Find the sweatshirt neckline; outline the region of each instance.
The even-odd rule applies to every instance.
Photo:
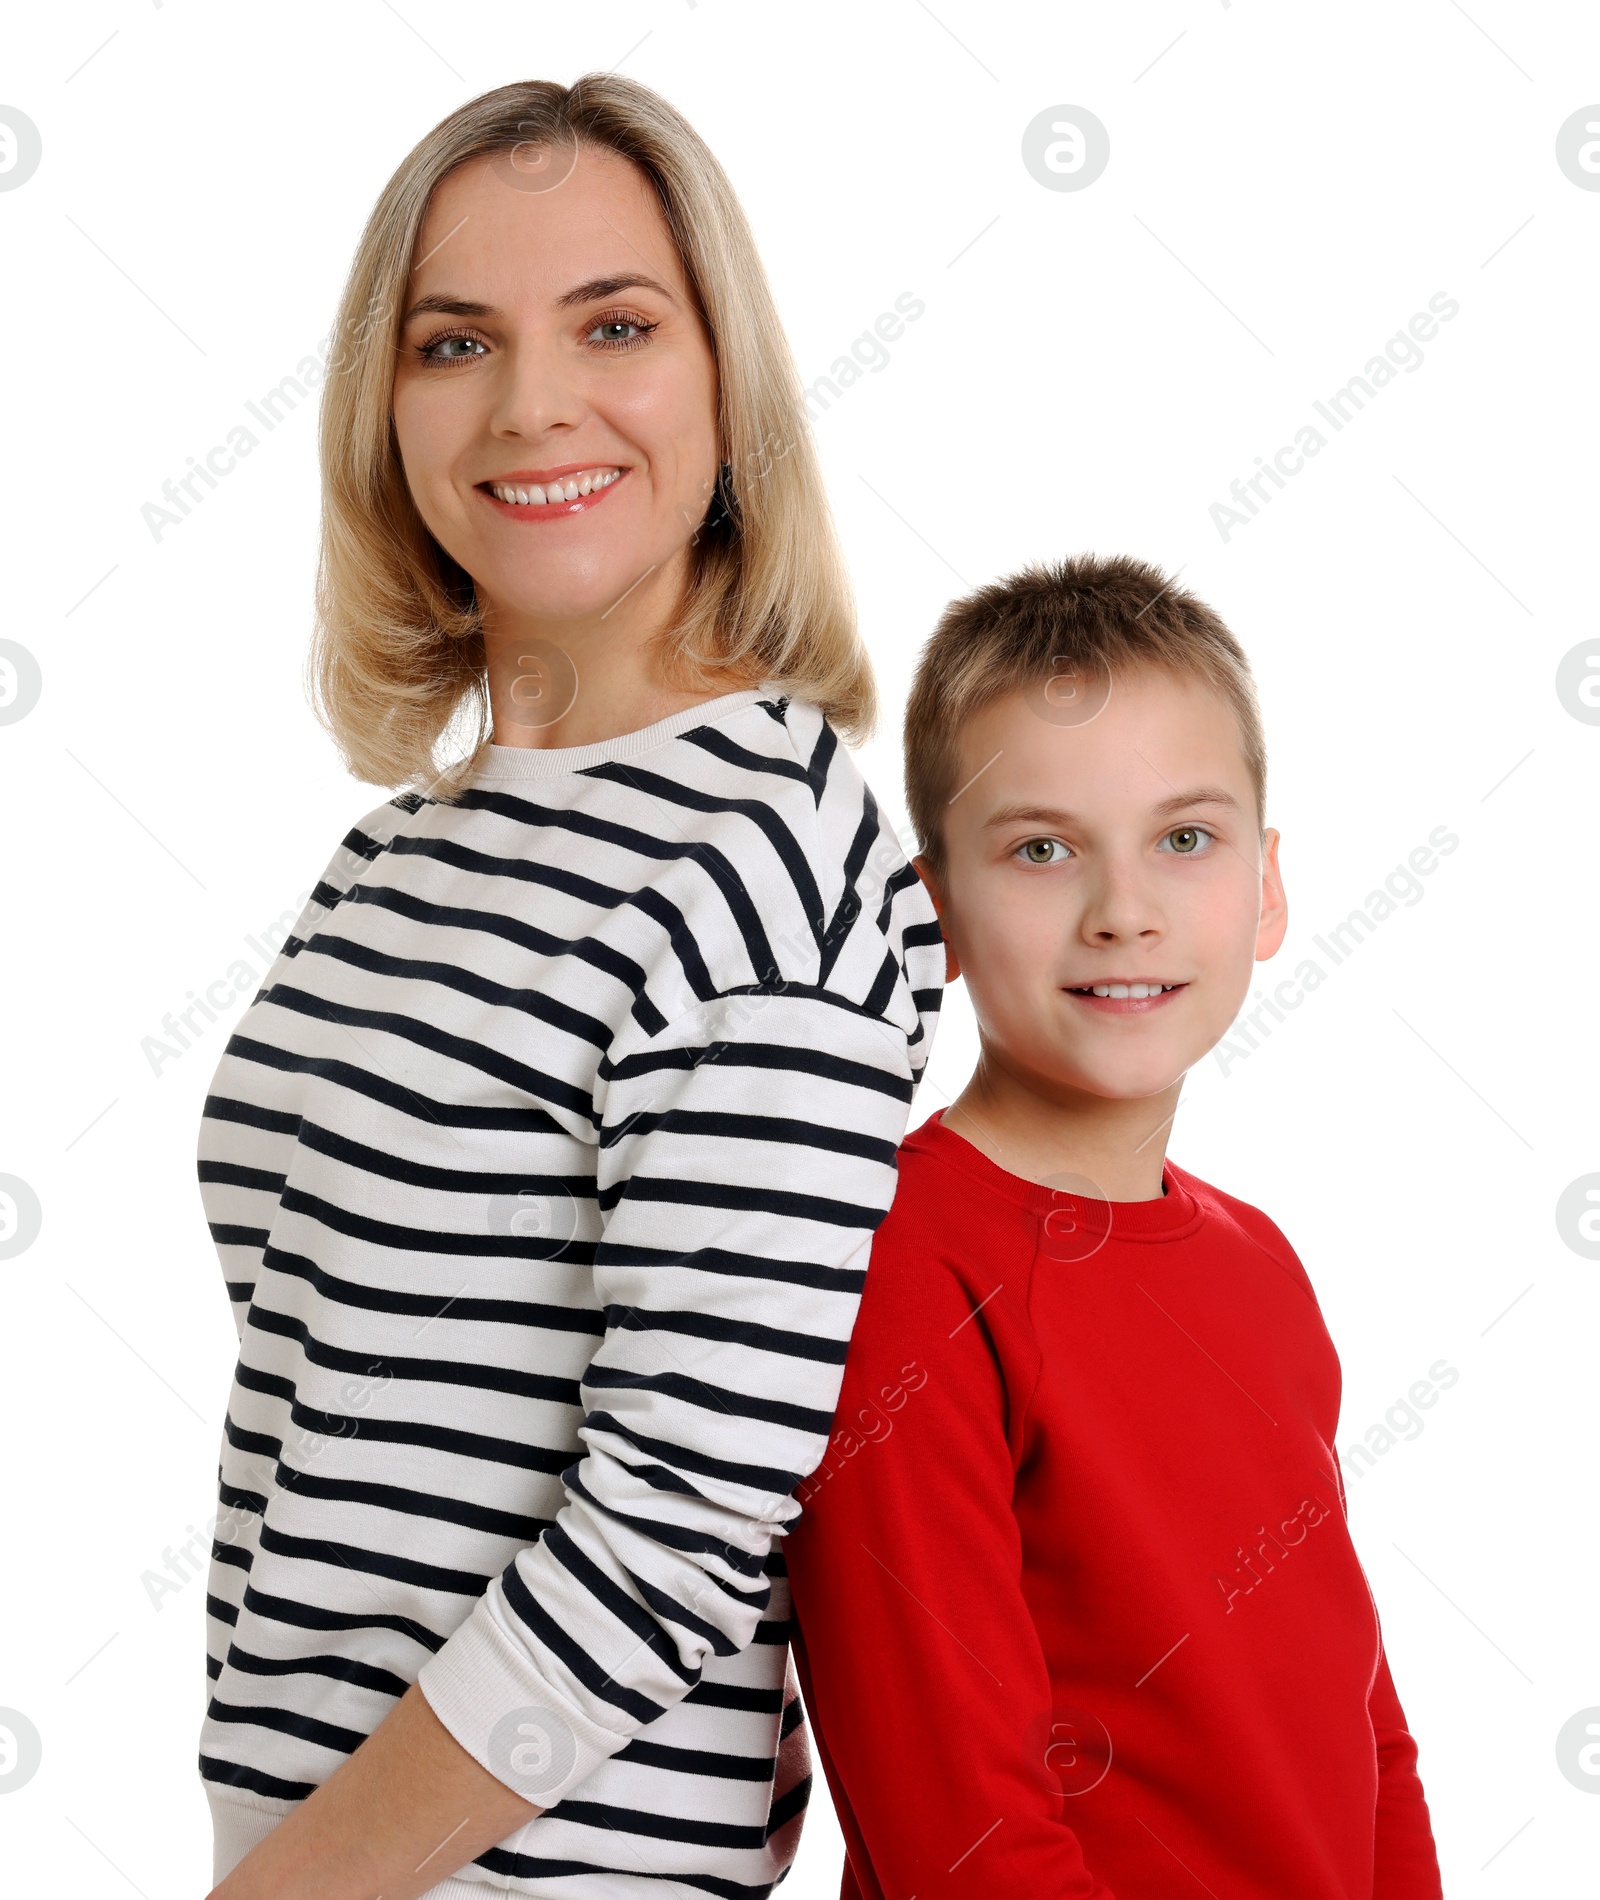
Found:
[[[585,745],[558,747],[525,747],[490,744],[474,782],[489,780],[546,780],[607,763],[635,758],[698,728],[719,723],[774,693],[775,688],[765,684],[708,699],[629,733]]]
[[[1107,1238],[1161,1243],[1186,1237],[1201,1223],[1202,1211],[1183,1174],[1168,1160],[1163,1160],[1163,1195],[1145,1201],[1105,1201],[1030,1181],[1001,1168],[971,1142],[943,1124],[944,1109],[937,1110],[907,1138],[907,1145],[918,1144],[943,1164],[951,1166],[1023,1210],[1042,1217],[1065,1207],[1082,1211],[1086,1227],[1105,1232]]]

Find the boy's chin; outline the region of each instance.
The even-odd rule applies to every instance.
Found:
[[[1084,1059],[1079,1053],[1056,1062],[1031,1065],[1050,1092],[1070,1096],[1087,1096],[1110,1102],[1134,1101],[1161,1096],[1182,1080],[1191,1064],[1177,1052],[1144,1051],[1133,1061],[1124,1056],[1099,1062]]]
[[[1108,1101],[1129,1102],[1157,1099],[1167,1094],[1181,1082],[1186,1072],[1184,1066],[1170,1067],[1138,1076],[1119,1075],[1105,1080],[1102,1086],[1095,1087],[1092,1092]]]

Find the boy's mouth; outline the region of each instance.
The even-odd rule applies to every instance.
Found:
[[[1145,1013],[1163,1006],[1186,987],[1186,983],[1165,983],[1155,979],[1131,979],[1068,987],[1067,992],[1098,1013],[1128,1014]]]

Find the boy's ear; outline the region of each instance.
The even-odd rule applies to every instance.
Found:
[[[961,974],[959,960],[944,922],[945,900],[936,872],[927,858],[920,854],[912,859],[912,864],[927,891],[939,918],[946,951],[946,983],[954,982]]]
[[[1278,847],[1280,835],[1277,830],[1269,828],[1263,834],[1262,887],[1261,912],[1254,960],[1266,960],[1276,954],[1286,936],[1288,916],[1287,903],[1278,863]]]

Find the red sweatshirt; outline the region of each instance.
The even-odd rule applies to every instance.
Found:
[[[1293,1250],[1269,1218],[1168,1163],[1162,1198],[1144,1202],[1080,1201],[1008,1174],[934,1117],[904,1143],[894,1207],[876,1235],[829,1454],[798,1494],[805,1509],[784,1545],[797,1619],[796,1662],[848,1848],[845,1900],[977,1895],[1032,1900],[1439,1900],[1442,1887],[1414,1749],[1385,1659],[1375,1606],[1349,1536],[1334,1450],[1341,1371],[1311,1286]]]

